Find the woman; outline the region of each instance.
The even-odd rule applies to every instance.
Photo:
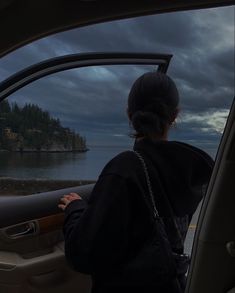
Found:
[[[93,283],[92,292],[120,292],[124,290],[131,292],[151,292],[172,293],[179,292],[178,282],[183,286],[185,272],[180,272],[168,282],[159,284],[146,282],[145,273],[132,284],[125,284],[121,274],[117,274],[132,257],[136,256],[150,236],[153,227],[149,216],[151,211],[145,204],[144,198],[147,192],[146,180],[142,166],[133,152],[127,151],[118,155],[107,164],[101,173],[87,204],[79,195],[72,193],[63,197],[59,206],[65,213],[64,235],[65,239],[65,253],[68,261],[74,269],[80,272],[91,274]],[[213,160],[204,151],[184,143],[173,141],[168,141],[168,131],[174,123],[179,111],[179,97],[177,89],[172,79],[165,74],[154,72],[149,72],[138,78],[133,85],[128,98],[128,117],[135,131],[135,139],[134,150],[142,155],[147,164],[155,202],[159,213],[164,221],[167,234],[173,251],[177,253],[183,253],[183,244],[191,218],[203,196],[203,186],[208,183],[213,167]],[[176,228],[169,225],[168,221],[171,215],[163,200],[159,196],[159,180],[173,212],[175,222],[180,232],[181,244],[176,237]],[[175,279],[179,280],[176,285]]]

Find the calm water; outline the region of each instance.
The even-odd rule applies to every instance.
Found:
[[[107,162],[117,154],[125,150],[131,149],[130,145],[125,147],[90,147],[89,151],[85,153],[26,153],[22,154],[18,153],[0,153],[0,177],[29,178],[56,179],[96,179]]]
[[[49,179],[72,179],[85,180],[96,179],[107,162],[117,154],[125,150],[131,149],[131,146],[101,146],[92,146],[88,152],[84,153],[26,153],[22,154],[18,153],[14,153],[0,152],[0,177],[29,178],[36,179],[34,178]],[[214,151],[208,151],[214,158]]]

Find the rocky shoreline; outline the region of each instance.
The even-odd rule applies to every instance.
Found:
[[[35,150],[31,149],[19,150],[12,150],[0,149],[0,152],[21,153],[72,153],[70,152],[77,153],[83,153],[89,151],[88,147],[87,149],[77,150],[59,150],[61,149],[55,150]]]
[[[0,177],[0,196],[3,195],[26,195],[44,192],[62,189],[65,188],[84,185],[90,184],[96,182],[93,180],[62,180],[40,179],[25,179],[6,177]]]

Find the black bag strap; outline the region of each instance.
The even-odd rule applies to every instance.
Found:
[[[168,198],[163,187],[160,179],[158,171],[155,167],[154,169],[156,173],[157,173],[155,177],[156,177],[159,188],[161,195],[164,199],[165,205],[169,213],[173,223],[177,236],[178,239],[182,248],[184,247],[184,241],[175,218],[175,216]],[[145,161],[142,155],[137,151],[133,151],[138,158],[142,165],[145,175],[148,188],[149,194],[153,208],[154,214],[154,218],[158,217],[159,218],[160,218],[159,213],[157,209],[156,204],[153,193],[152,185],[150,179],[148,169]]]
[[[154,218],[158,217],[160,218],[156,205],[152,189],[152,187],[150,179],[148,170],[145,162],[142,156],[139,152],[135,151],[133,151],[138,158],[142,165],[144,171],[147,184],[149,194],[151,202],[153,209],[154,212],[153,213]]]

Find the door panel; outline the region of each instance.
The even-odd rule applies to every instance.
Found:
[[[65,290],[74,290],[75,287],[77,292],[89,292],[91,284],[89,277],[72,271],[67,265],[64,254],[62,228],[64,216],[56,206],[61,196],[70,192],[78,192],[85,200],[92,190],[93,185],[84,186],[64,189],[57,191],[31,195],[25,197],[17,196],[8,200],[4,197],[0,197],[0,210],[1,218],[0,241],[0,292],[19,293],[48,292],[65,292]],[[39,214],[43,215],[50,214],[50,216],[34,217]],[[21,223],[20,218],[29,219]],[[15,213],[16,217],[12,217]],[[10,216],[6,217],[7,213]]]
[[[77,192],[86,199],[88,197],[93,188],[94,184],[90,184],[88,185],[68,188],[55,191],[35,194],[31,195],[23,196],[0,196],[0,228],[4,228],[21,223],[28,221],[42,218],[51,215],[58,214],[60,211],[57,206],[58,202],[62,195],[67,194],[71,192]]]

